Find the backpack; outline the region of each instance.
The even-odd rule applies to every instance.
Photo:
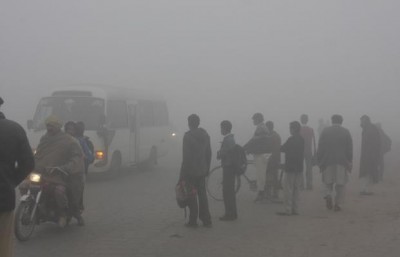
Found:
[[[90,148],[88,144],[88,142],[86,138],[80,138],[78,139],[79,141],[84,154],[85,159],[85,163],[86,162],[90,164],[94,162],[94,154],[92,150]],[[92,145],[93,147],[93,144]]]
[[[180,180],[176,186],[175,188],[176,196],[177,203],[180,208],[185,208],[188,204],[190,199],[194,198],[197,194],[197,189],[192,185],[184,180]]]
[[[243,147],[237,144],[235,144],[235,145],[231,151],[232,157],[232,161],[233,167],[235,171],[236,175],[242,175],[246,172],[247,166],[247,158],[246,153]]]

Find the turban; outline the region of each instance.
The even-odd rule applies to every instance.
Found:
[[[45,123],[45,124],[51,126],[59,128],[63,127],[62,126],[62,122],[54,115],[49,116],[46,120]]]

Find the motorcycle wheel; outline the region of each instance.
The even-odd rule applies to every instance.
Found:
[[[33,215],[33,219],[31,219],[32,215],[32,212],[34,208],[34,203],[26,202],[21,202],[16,211],[15,218],[14,230],[16,238],[20,241],[26,241],[29,239],[33,232],[35,228],[36,222],[36,213]]]

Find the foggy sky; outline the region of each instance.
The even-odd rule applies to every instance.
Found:
[[[144,88],[163,93],[169,102],[171,117],[180,129],[185,129],[186,115],[197,112],[205,123],[218,132],[218,121],[230,118],[238,127],[251,128],[250,115],[258,111],[278,123],[278,128],[286,131],[288,122],[299,117],[300,113],[308,113],[314,126],[319,117],[329,118],[334,113],[343,113],[346,123],[356,130],[361,114],[370,114],[373,120],[383,122],[390,133],[400,135],[398,128],[400,84],[400,49],[398,45],[400,28],[399,1],[381,0],[325,1],[321,0],[289,1],[241,0],[214,0],[70,1],[41,0],[33,1],[1,0],[0,7],[0,94],[7,101],[4,110],[10,118],[23,122],[32,116],[38,99],[48,94],[47,89],[77,83],[95,83]]]

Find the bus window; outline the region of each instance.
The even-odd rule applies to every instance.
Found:
[[[128,126],[128,115],[126,103],[123,101],[109,101],[107,107],[107,124],[108,122],[110,128],[127,128]]]

